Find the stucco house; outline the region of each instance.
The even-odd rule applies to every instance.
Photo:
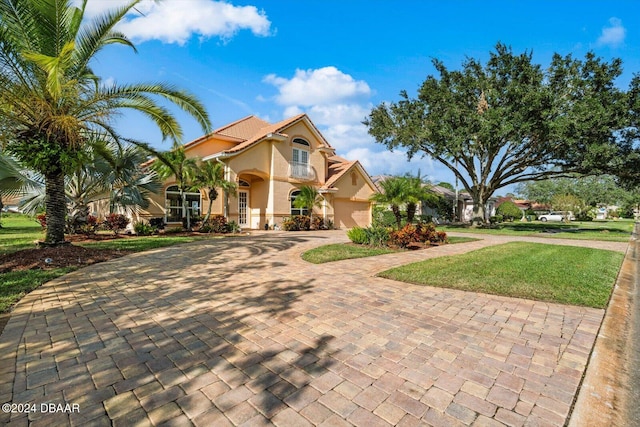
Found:
[[[249,116],[219,128],[184,145],[186,157],[224,164],[225,179],[237,183],[237,196],[221,195],[214,201],[212,213],[226,215],[229,221],[235,221],[244,229],[261,229],[280,225],[285,217],[303,213],[292,204],[301,186],[308,185],[317,188],[322,198],[322,207],[314,209],[314,215],[320,215],[333,222],[336,228],[348,228],[356,226],[367,226],[371,224],[372,206],[369,198],[377,189],[359,161],[349,161],[336,155],[335,151],[305,113],[273,124],[267,122],[255,116]],[[162,217],[168,224],[180,222],[182,206],[177,187],[171,177],[164,185],[161,193],[153,196],[151,206],[139,215],[143,218]],[[193,216],[200,216],[208,202],[206,191],[187,193],[187,207]]]

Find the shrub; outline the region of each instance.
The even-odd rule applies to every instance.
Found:
[[[99,226],[98,218],[92,215],[88,215],[86,221],[87,222],[77,223],[72,225],[73,232],[82,234],[89,235],[95,234]]]
[[[158,230],[164,230],[164,229],[166,225],[163,217],[157,217],[155,218],[150,218],[149,221],[149,225],[155,229]]]
[[[324,225],[324,218],[320,216],[314,216],[311,221],[311,223],[310,228],[314,230],[319,230],[326,229]]]
[[[446,233],[437,231],[433,223],[420,223],[416,225],[408,224],[400,230],[394,231],[389,234],[389,243],[398,247],[405,248],[411,244],[416,243],[431,243],[446,242],[447,237]]]
[[[522,212],[518,206],[513,202],[509,201],[505,201],[497,207],[496,211],[496,215],[502,215],[505,220],[512,221],[515,219],[520,219],[522,216]]]
[[[147,223],[142,221],[141,221],[134,223],[133,228],[136,234],[140,236],[148,236],[153,234],[156,230],[154,227]]]
[[[293,231],[310,230],[310,219],[308,216],[300,215],[296,215],[289,218],[285,218],[282,223],[283,230],[288,231]]]
[[[503,216],[501,215],[497,215],[490,217],[490,220],[489,220],[491,224],[494,224],[503,222]]]
[[[94,234],[98,229],[100,225],[97,218],[91,215],[87,215],[86,217],[76,216],[67,216],[65,224],[65,234],[79,234],[90,235]]]
[[[578,221],[592,221],[597,217],[597,213],[593,210],[588,210],[580,212],[576,215],[577,222]]]
[[[126,228],[130,221],[125,215],[121,214],[112,213],[107,216],[104,223],[105,227],[109,230],[113,231],[117,235],[120,230],[124,230]]]
[[[367,237],[367,244],[371,246],[386,246],[388,243],[390,237],[389,232],[387,227],[375,226],[373,227],[369,227],[364,229]]]
[[[202,218],[198,216],[189,217],[191,228],[198,228],[202,220]],[[184,230],[188,230],[187,223],[187,218],[183,216],[182,221],[182,226]]]
[[[199,231],[205,233],[211,233],[211,232],[219,234],[230,232],[229,231],[227,220],[223,215],[214,215],[209,218],[207,222],[202,224]]]
[[[354,243],[363,245],[368,244],[369,240],[368,234],[364,228],[360,227],[353,227],[347,231],[347,235],[350,240]]]
[[[391,211],[385,207],[375,205],[373,209],[373,227],[396,227],[396,219],[392,211]]]
[[[227,228],[228,232],[233,233],[239,233],[241,230],[241,228],[238,223],[234,221],[230,221],[227,226]]]
[[[47,214],[43,213],[36,216],[36,219],[40,224],[43,230],[46,229],[47,225],[46,220],[46,215]]]
[[[184,232],[183,228],[180,226],[173,226],[175,227],[171,227],[165,228],[164,233],[165,234],[178,234]]]

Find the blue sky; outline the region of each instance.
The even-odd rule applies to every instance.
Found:
[[[532,50],[535,62],[547,66],[554,52],[582,57],[590,50],[608,60],[615,57],[622,58],[625,71],[617,83],[625,89],[633,74],[640,71],[640,4],[636,1],[429,1],[336,0],[219,2],[209,0],[165,0],[159,3],[147,2],[137,8],[144,14],[130,15],[121,29],[137,44],[138,55],[123,47],[109,47],[99,54],[93,70],[105,80],[147,82],[160,81],[169,82],[197,94],[207,107],[215,128],[252,113],[272,123],[305,111],[341,156],[360,160],[371,175],[421,172],[432,180],[453,182],[453,173],[427,157],[407,162],[403,152],[388,153],[384,146],[375,143],[361,123],[373,106],[385,101],[395,101],[403,88],[412,96],[428,74],[435,74],[430,59],[439,58],[450,68],[458,68],[466,56],[485,60],[498,41],[513,47],[514,51]],[[144,140],[161,149],[170,149],[170,142],[162,142],[158,131],[142,117],[128,112],[118,119],[117,126],[124,135]],[[185,142],[203,135],[202,131],[189,116],[178,113],[185,135]],[[119,0],[89,0],[88,13],[92,15],[123,2]]]

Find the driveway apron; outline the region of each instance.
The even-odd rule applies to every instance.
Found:
[[[0,423],[15,425],[195,425],[199,426],[264,425],[292,426],[481,425],[564,425],[605,311],[407,284],[373,276],[386,268],[436,256],[452,255],[516,239],[503,236],[481,236],[481,241],[320,265],[304,263],[299,254],[311,247],[347,241],[343,231],[309,233],[259,233],[246,237],[211,240],[149,251],[85,268],[43,285],[20,301],[0,338],[0,401],[34,406],[0,414]],[[624,251],[626,244],[606,244],[607,248]],[[542,239],[544,243],[568,244],[554,239]]]

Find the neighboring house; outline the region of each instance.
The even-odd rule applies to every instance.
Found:
[[[528,200],[520,199],[515,199],[509,195],[504,197],[498,197],[498,198],[495,204],[496,208],[506,201],[510,201],[514,203],[523,213],[523,218],[525,217],[526,211],[530,209],[534,211],[537,215],[549,213],[552,209],[551,210],[551,205]]]
[[[474,216],[473,213],[473,200],[470,194],[465,191],[459,191],[457,194],[457,203],[455,203],[456,199],[456,192],[448,188],[435,185],[431,185],[430,187],[433,192],[442,196],[448,199],[454,203],[455,209],[454,213],[456,222],[472,222]],[[490,198],[485,207],[485,220],[488,220],[490,217],[495,215],[496,205],[496,198]],[[435,219],[437,216],[433,210],[425,206],[423,209],[424,214],[429,215],[433,215]]]
[[[301,186],[314,186],[322,197],[321,207],[314,210],[314,215],[319,215],[333,222],[336,229],[370,225],[372,212],[370,197],[377,190],[370,177],[358,161],[348,161],[336,155],[335,151],[305,113],[273,124],[254,116],[249,116],[222,127],[185,145],[185,152],[188,157],[224,164],[225,179],[237,183],[237,196],[222,195],[214,201],[212,213],[225,215],[229,221],[236,221],[242,228],[251,229],[279,226],[285,217],[305,213],[292,206]],[[182,205],[177,186],[171,177],[163,187],[163,193],[152,196],[152,205],[140,215],[144,218],[163,217],[168,224],[181,222]],[[186,200],[192,216],[204,215],[208,202],[206,191],[187,193]]]
[[[473,218],[473,202],[472,198],[467,192],[459,191],[458,196],[457,208],[453,210],[456,217],[456,222],[471,222]],[[429,188],[432,192],[449,200],[456,206],[455,202],[456,198],[456,192],[445,187],[429,184],[424,184],[423,187]],[[437,221],[444,222],[444,219],[439,217],[439,213],[434,209],[430,208],[424,201],[418,205],[416,216],[424,215],[430,216]],[[495,214],[495,198],[491,198],[485,207],[485,214],[487,220]],[[371,178],[375,184],[392,176],[388,175],[378,175]]]

